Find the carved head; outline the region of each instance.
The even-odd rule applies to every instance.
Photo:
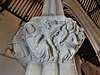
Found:
[[[53,20],[51,21],[53,25],[57,25],[59,23],[55,20]]]
[[[35,27],[31,24],[26,24],[25,28],[28,34],[31,34],[35,32]]]
[[[72,21],[68,21],[67,26],[67,30],[70,31],[74,29],[74,23]]]
[[[57,25],[59,23],[55,20],[51,20],[53,21],[47,20],[47,22],[46,23],[50,25]]]

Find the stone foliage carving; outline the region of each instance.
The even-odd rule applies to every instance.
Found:
[[[84,41],[85,37],[83,28],[80,28],[76,23],[76,22],[69,18],[67,18],[63,16],[58,16],[54,17],[36,17],[31,19],[30,22],[26,23],[24,27],[21,27],[15,36],[14,35],[13,42],[14,54],[17,59],[25,66],[31,61],[42,62],[57,61],[60,63],[66,63],[73,58],[75,54],[78,50]]]

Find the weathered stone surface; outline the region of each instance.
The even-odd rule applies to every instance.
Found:
[[[77,25],[76,22],[69,18],[67,18],[63,16],[50,16],[52,17],[46,16],[44,16],[40,17],[35,17],[31,19],[28,23],[26,23],[24,27],[21,27],[13,39],[13,45],[15,56],[20,62],[21,63],[26,67],[27,67],[27,70],[26,75],[48,75],[50,74],[45,72],[47,72],[47,71],[54,75],[58,75],[59,71],[60,73],[60,75],[64,75],[69,71],[65,71],[61,69],[64,68],[65,68],[69,70],[74,70],[72,71],[76,73],[72,73],[69,75],[75,75],[77,74],[75,68],[75,64],[73,60],[74,58],[75,53],[76,53],[82,44],[85,38],[84,32],[83,32],[84,30]],[[43,64],[43,67],[41,68],[39,64],[37,63],[41,63],[41,67]],[[38,72],[34,70],[38,69]],[[28,69],[28,68],[32,67],[31,68],[33,69]],[[43,70],[43,72],[42,74],[41,69]],[[34,63],[29,63],[33,61]],[[54,68],[52,70],[52,67],[56,67]],[[60,67],[57,66],[61,65],[60,66]],[[51,62],[53,63],[50,63]],[[39,74],[38,73],[39,71]]]

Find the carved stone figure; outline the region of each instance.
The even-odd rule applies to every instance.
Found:
[[[12,42],[14,50],[14,55],[17,60],[19,60],[20,64],[21,63],[25,68],[26,66],[27,65],[30,60],[31,62],[31,53],[26,42],[25,35],[24,30],[23,32],[23,28],[22,26],[14,37]]]
[[[61,13],[59,12],[55,13],[55,11],[51,13],[55,15],[55,14],[59,14],[61,16],[47,16],[35,17],[33,18],[27,23],[25,25],[22,29],[20,28],[18,32],[13,39],[13,45],[15,54],[14,54],[16,58],[20,61],[23,61],[20,63],[24,64],[25,62],[25,65],[23,65],[27,68],[26,71],[26,75],[61,75],[67,75],[65,74],[72,75],[77,75],[77,71],[75,66],[75,62],[74,58],[75,54],[81,46],[84,41],[85,37],[84,32],[84,30],[76,24],[76,22],[69,18],[66,18],[63,14],[62,12]],[[59,0],[57,0],[57,3],[60,4]],[[59,11],[60,11],[63,11],[62,10],[61,6]],[[43,14],[45,13],[43,10]],[[51,9],[50,9],[51,11],[53,10]],[[51,1],[53,0],[49,0]],[[46,2],[48,2],[47,0]],[[44,8],[46,8],[45,6]]]
[[[30,23],[27,23],[25,26],[26,31],[28,35],[25,37],[27,37],[26,40],[29,47],[32,52],[35,56],[37,58],[34,58],[38,61],[36,62],[42,62],[46,61],[51,60],[54,58],[52,57],[51,56],[50,48],[47,42],[44,38],[44,35],[40,33],[39,35],[37,30],[36,32],[36,28]]]
[[[80,41],[82,43],[84,39],[84,37],[79,36],[81,37],[76,37],[80,35],[77,35],[76,31],[77,32],[79,33],[77,29],[78,25],[77,27],[76,24],[74,21],[70,20],[67,22],[66,31],[67,29],[67,37],[64,42],[61,43],[62,49],[63,50],[64,49],[65,51],[65,48],[67,52],[63,51],[65,54],[66,55],[62,54],[60,55],[64,55],[62,59],[62,62],[64,62],[64,60],[68,61],[66,60],[71,60],[80,47],[81,43],[80,45]],[[78,38],[83,38],[81,40]],[[83,36],[85,35],[83,34],[82,34]],[[81,33],[82,33],[82,32],[81,31]],[[78,49],[77,50],[77,48],[78,48]]]

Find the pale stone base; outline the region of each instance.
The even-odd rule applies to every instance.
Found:
[[[42,72],[42,68],[41,65],[42,67],[41,63],[32,62],[28,64],[30,65],[27,66],[26,74],[24,75],[41,75],[42,74],[41,70]]]
[[[58,75],[58,63],[56,62],[45,62],[47,63],[43,63],[43,68],[42,75]]]
[[[76,71],[74,67],[76,66],[72,64],[63,64],[65,63],[59,65],[60,69],[60,75],[68,75],[66,74],[71,75],[77,75]]]

